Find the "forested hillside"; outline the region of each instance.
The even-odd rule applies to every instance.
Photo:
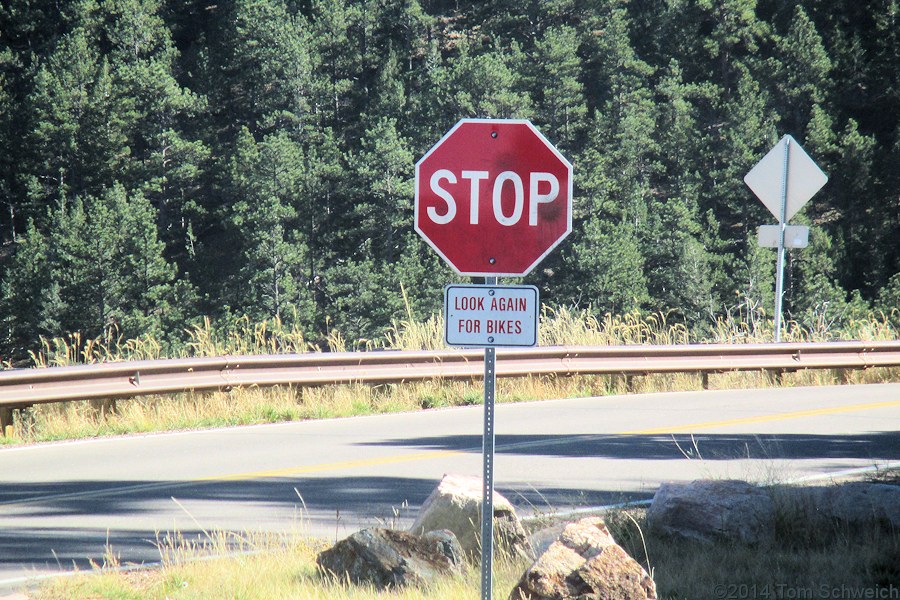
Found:
[[[3,0],[0,15],[0,360],[19,359],[45,335],[149,334],[175,342],[189,324],[206,315],[221,323],[245,314],[254,321],[275,317],[300,326],[313,341],[334,327],[350,340],[378,336],[392,319],[404,314],[403,287],[417,317],[440,309],[441,287],[455,276],[412,230],[414,162],[461,117],[529,118],[575,165],[574,233],[529,277],[549,304],[591,307],[596,313],[664,310],[695,329],[734,307],[773,311],[775,251],[756,248],[756,227],[775,221],[741,179],[784,133],[793,134],[831,179],[793,222],[812,226],[810,247],[790,253],[786,307],[794,320],[845,319],[866,311],[900,306],[900,5],[897,0],[143,0]]]

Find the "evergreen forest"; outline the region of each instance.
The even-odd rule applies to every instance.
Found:
[[[743,182],[743,177],[784,134],[791,134],[831,179],[791,222],[811,227],[809,247],[788,252],[785,303],[788,318],[800,323],[843,321],[900,307],[900,2],[893,0],[4,0],[0,5],[0,360],[16,365],[45,338],[77,333],[85,338],[149,335],[177,347],[191,323],[280,320],[302,330],[314,342],[337,330],[348,340],[378,339],[393,320],[409,314],[422,319],[440,310],[442,286],[461,279],[412,231],[414,163],[461,118],[528,118],[575,166],[574,231],[525,281],[539,286],[544,303],[605,313],[662,312],[700,334],[715,317],[740,308],[772,316],[776,251],[756,245],[757,226],[777,222]]]

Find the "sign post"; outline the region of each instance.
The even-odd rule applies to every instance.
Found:
[[[492,346],[484,348],[484,411],[483,434],[483,490],[481,520],[481,538],[482,550],[481,573],[481,600],[492,600],[493,528],[493,513],[495,434],[496,358],[496,349]],[[485,277],[485,285],[496,285],[497,277]]]
[[[790,143],[792,138],[786,136],[783,141],[784,155],[782,173],[782,187],[779,220],[780,232],[777,250],[776,283],[775,314],[774,328],[775,332],[775,343],[780,342],[783,299],[784,267],[785,259],[785,248],[784,244],[787,206],[787,197],[790,161]]]
[[[572,231],[572,165],[526,120],[462,119],[416,163],[415,229],[459,275],[485,277],[483,286],[448,285],[445,289],[445,341],[449,346],[484,347],[484,397],[481,596],[482,600],[492,599],[494,458],[495,442],[496,347],[532,346],[537,344],[538,292],[533,286],[497,286],[498,276],[520,277],[526,275]]]
[[[788,225],[789,219],[824,186],[828,178],[790,135],[786,135],[746,174],[744,181],[775,217],[779,219],[777,239],[777,256],[775,304],[775,342],[780,342],[781,336],[785,251],[785,247],[806,247],[808,231],[802,232]],[[791,245],[786,243],[786,236],[790,229],[793,236],[803,235],[802,244]],[[769,246],[767,233],[760,228],[760,245]]]

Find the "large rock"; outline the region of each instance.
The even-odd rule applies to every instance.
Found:
[[[647,513],[648,528],[658,534],[708,542],[723,540],[734,541],[752,545],[773,539],[775,522],[775,506],[771,497],[763,490],[744,481],[726,480],[699,480],[688,483],[664,483],[657,492]]]
[[[900,530],[900,486],[887,484],[866,482],[852,482],[839,485],[788,488],[781,493],[788,503],[788,511],[795,506],[804,509],[811,519],[815,517],[839,521],[855,527],[881,525],[890,530]]]
[[[563,600],[576,599],[607,600],[619,599],[636,600],[657,598],[655,584],[645,569],[631,557],[612,538],[602,518],[590,517],[567,525],[558,538],[525,572],[510,596],[510,600]]]
[[[379,589],[408,586],[419,586],[429,583],[437,577],[461,571],[463,558],[462,550],[451,531],[435,531],[419,536],[400,531],[373,528],[360,531],[339,542],[333,547],[319,554],[316,561],[320,568],[340,579],[359,584],[371,584]]]
[[[858,481],[837,486],[825,487],[819,507],[832,518],[852,525],[883,524],[887,529],[900,530],[900,486],[881,483],[870,483]]]
[[[444,477],[422,506],[416,519],[409,531],[415,534],[438,529],[450,530],[456,535],[465,553],[471,557],[480,553],[480,533],[482,494],[482,479],[475,477],[449,474]],[[511,503],[495,491],[493,497],[495,547],[497,551],[529,558],[533,557],[526,533]]]

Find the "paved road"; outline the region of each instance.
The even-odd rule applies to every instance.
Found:
[[[189,537],[214,529],[301,530],[318,536],[343,537],[360,528],[385,523],[404,525],[446,472],[481,475],[481,406],[425,412],[95,440],[0,450],[0,595],[20,585],[20,578],[86,566],[88,559],[98,560],[108,542],[124,562],[158,561],[157,532],[179,531]],[[498,406],[496,487],[525,512],[559,510],[650,498],[661,481],[713,477],[785,480],[900,461],[900,383],[883,385],[767,390],[691,392],[550,401]]]

